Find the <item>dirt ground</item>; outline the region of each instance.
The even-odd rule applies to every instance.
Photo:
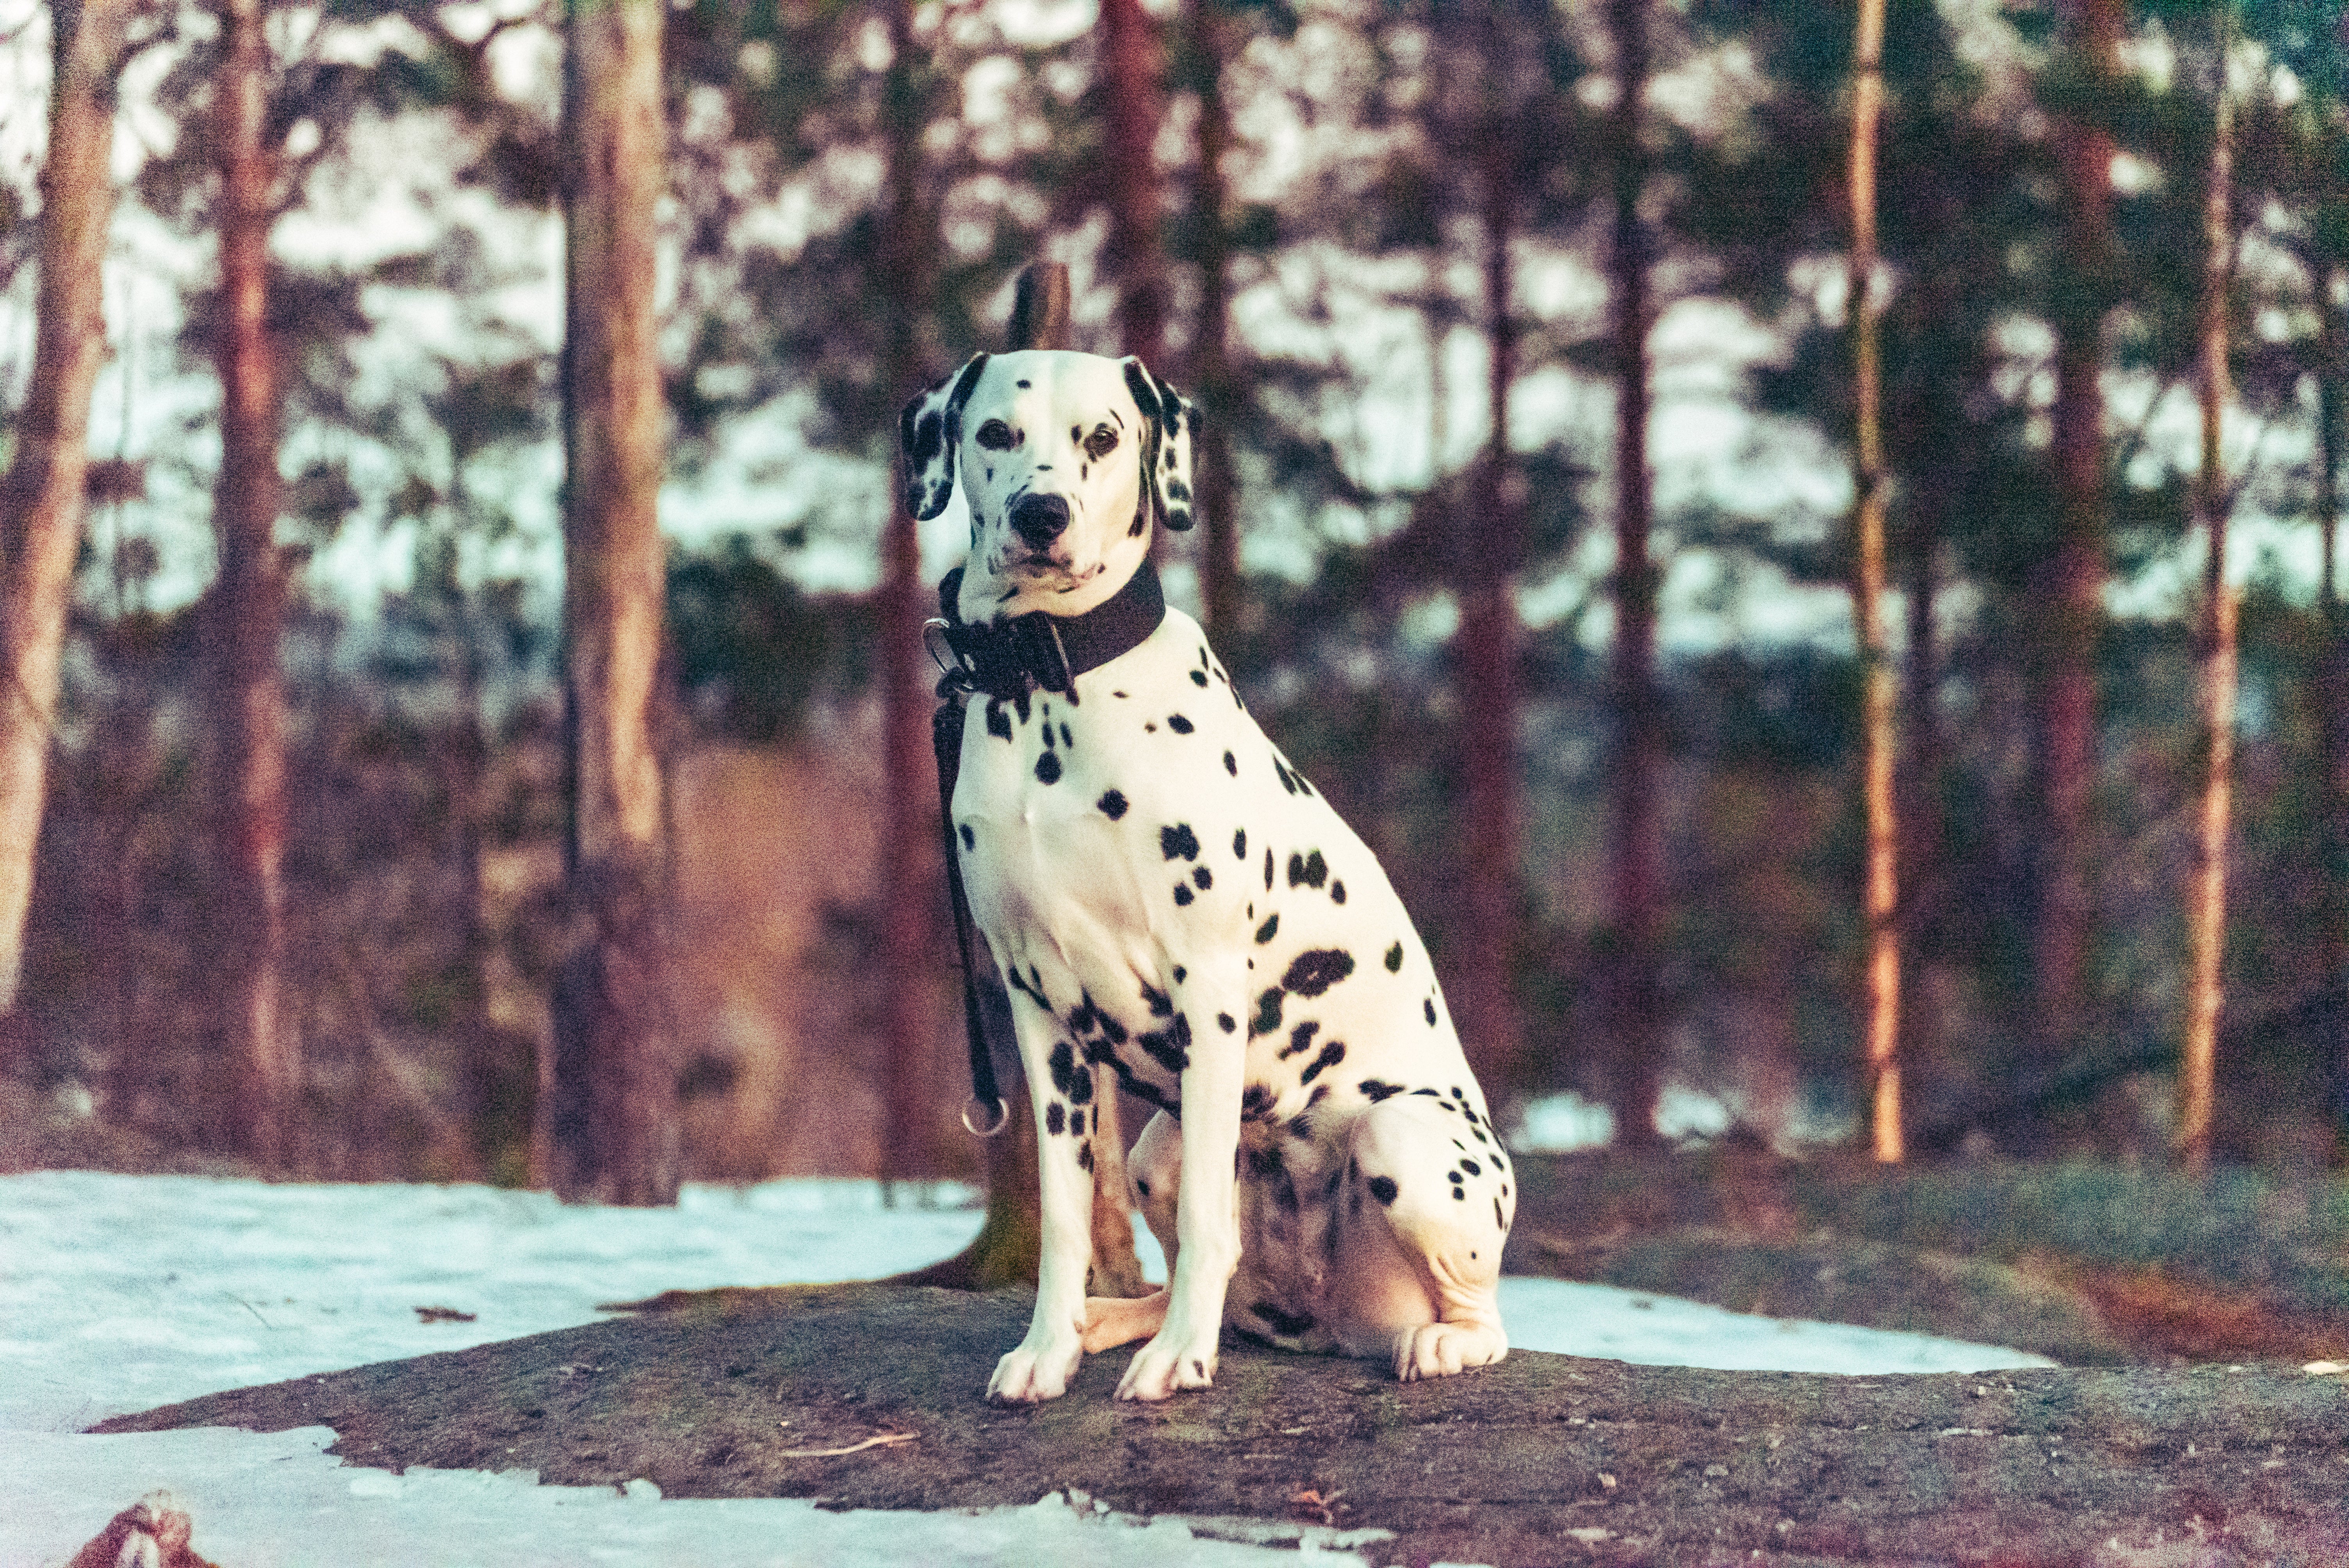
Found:
[[[1124,1355],[1090,1358],[1069,1397],[1034,1408],[991,1408],[980,1395],[995,1358],[1023,1332],[1030,1298],[866,1285],[806,1288],[737,1298],[728,1307],[624,1318],[523,1339],[231,1393],[105,1423],[102,1432],[229,1424],[267,1430],[326,1423],[342,1457],[367,1465],[536,1469],[545,1482],[617,1485],[643,1476],[671,1497],[800,1496],[846,1508],[947,1508],[1029,1503],[1055,1491],[1125,1513],[1222,1520],[1218,1532],[1251,1540],[1302,1526],[1374,1563],[1970,1564],[2193,1568],[2349,1563],[2349,1379],[2281,1364],[1857,1378],[1645,1367],[1530,1352],[1464,1377],[1403,1386],[1372,1365],[1230,1347],[1213,1389],[1145,1408],[1110,1399]]]

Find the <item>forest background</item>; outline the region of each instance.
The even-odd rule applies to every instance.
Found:
[[[959,508],[917,533],[892,483],[896,409],[1006,329],[1016,271],[1041,257],[1072,271],[1071,347],[1140,355],[1205,407],[1203,525],[1167,552],[1171,597],[1200,615],[1262,722],[1378,851],[1429,939],[1481,1076],[1501,1107],[1572,1090],[1640,1143],[1673,1083],[1769,1143],[2223,1159],[2309,1173],[2349,1152],[2349,641],[2335,565],[2349,332],[2349,25],[2324,1],[1890,0],[1876,78],[1848,9],[1756,0],[597,4],[82,0],[6,17],[0,205],[0,383],[12,410],[1,510],[0,1059],[14,1106],[304,1177],[487,1180],[657,1202],[684,1177],[967,1174],[957,976],[940,868],[919,624],[963,531]],[[1876,261],[1854,276],[1855,143],[1875,82]],[[2196,1021],[2212,1025],[2216,1114],[2193,1099]]]

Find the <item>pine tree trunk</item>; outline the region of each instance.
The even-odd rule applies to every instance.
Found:
[[[2095,667],[2104,573],[2104,480],[2101,330],[2111,291],[2107,280],[2113,247],[2110,179],[2114,139],[2100,126],[2062,119],[2057,131],[2064,191],[2060,259],[2051,315],[2056,335],[2053,449],[2057,509],[2055,545],[2032,588],[2041,622],[2035,640],[2041,795],[2039,901],[2035,937],[2037,1026],[2043,1053],[2052,1060],[2077,1047],[2087,1024],[2087,955],[2093,913],[2090,861],[2095,754]],[[2065,0],[2063,17],[2067,46],[2093,80],[2109,81],[2116,73],[2120,23],[2118,0]]]
[[[2327,268],[2317,302],[2323,324],[2323,346],[2318,380],[2320,404],[2318,493],[2315,499],[2321,552],[2318,600],[2320,642],[2314,677],[2318,755],[2315,766],[2323,875],[2322,929],[2315,958],[2324,985],[2336,995],[2349,990],[2349,616],[2344,616],[2338,596],[2340,488],[2345,447],[2349,447],[2349,333],[2344,333],[2339,299],[2349,288],[2349,268]],[[2339,1040],[2338,1082],[2349,1085],[2349,1030]]]
[[[666,779],[656,742],[664,618],[665,563],[657,515],[664,434],[654,292],[656,207],[665,181],[660,0],[573,0],[566,12],[565,119],[567,285],[564,367],[566,696],[572,781],[565,873],[579,938],[557,978],[550,1139],[553,1185],[564,1201],[656,1206],[676,1201],[680,1159],[673,1016],[668,1002],[671,878]]]
[[[1036,1282],[1040,1251],[1040,1152],[1035,1126],[1016,1060],[997,1050],[993,1058],[1007,1112],[1000,1130],[984,1143],[989,1202],[981,1232],[961,1253],[887,1283],[982,1291]],[[1093,1175],[1092,1295],[1134,1297],[1147,1293],[1135,1251],[1116,1078],[1106,1066],[1094,1066],[1094,1103],[1100,1121]],[[1069,280],[1064,264],[1035,263],[1024,270],[1019,280],[1008,345],[1011,350],[1066,348],[1069,325]],[[991,975],[979,983],[990,1040],[1009,1043],[1013,1026],[1009,995]],[[988,954],[975,932],[971,962],[985,965]]]
[[[1519,630],[1509,581],[1516,563],[1523,483],[1511,462],[1507,434],[1517,335],[1512,313],[1514,204],[1513,129],[1505,105],[1493,104],[1483,118],[1477,151],[1489,359],[1487,448],[1477,478],[1476,505],[1454,513],[1461,617],[1455,640],[1462,727],[1464,898],[1454,972],[1459,982],[1453,1002],[1472,1064],[1490,1092],[1503,1093],[1518,1070],[1522,1043],[1510,986],[1516,936],[1519,841],[1516,672]],[[1488,10],[1487,92],[1503,79],[1500,20]]]
[[[1640,108],[1650,68],[1646,0],[1609,0],[1609,22],[1617,60],[1618,98],[1611,115],[1613,212],[1610,276],[1613,346],[1617,377],[1615,629],[1609,676],[1617,751],[1612,775],[1610,872],[1614,946],[1607,956],[1616,1057],[1613,1103],[1618,1140],[1630,1147],[1651,1146],[1659,1140],[1654,1120],[1663,1072],[1662,885],[1658,802],[1665,758],[1661,699],[1654,668],[1659,569],[1651,557],[1651,481],[1646,455],[1650,397],[1648,356],[1650,239],[1637,211],[1646,168],[1640,143]]]
[[[216,88],[213,134],[218,179],[222,301],[213,351],[222,387],[222,455],[214,500],[221,563],[207,629],[220,692],[219,841],[225,854],[217,928],[222,947],[220,1032],[229,1094],[222,1121],[226,1141],[269,1169],[283,1168],[290,1159],[302,1073],[299,1046],[285,1011],[286,702],[279,655],[287,583],[273,531],[283,495],[277,457],[282,406],[281,369],[269,329],[269,235],[276,159],[264,140],[271,74],[265,0],[224,0],[220,13],[224,51]]]
[[[2205,263],[2201,308],[2201,455],[2195,500],[2207,541],[2203,641],[2207,768],[2189,922],[2189,944],[2188,990],[2173,1140],[2183,1164],[2199,1175],[2209,1161],[2218,1028],[2222,1003],[2229,834],[2231,812],[2233,738],[2237,687],[2236,598],[2223,573],[2230,505],[2221,448],[2224,409],[2230,395],[2227,315],[2231,252],[2231,106],[2225,76],[2231,32],[2227,6],[2216,19],[2219,60],[2213,150],[2205,211]]]
[[[34,366],[14,431],[15,450],[0,490],[0,1020],[14,1011],[18,996],[67,609],[83,521],[90,402],[107,349],[101,305],[102,272],[115,194],[110,165],[115,106],[113,86],[129,11],[128,0],[67,0],[52,6],[53,50],[48,150],[43,171]]]
[[[1101,0],[1100,23],[1102,31],[1101,66],[1106,99],[1105,130],[1112,153],[1104,168],[1110,219],[1106,262],[1119,290],[1119,326],[1123,350],[1164,376],[1168,296],[1165,271],[1160,249],[1160,181],[1154,152],[1163,112],[1163,52],[1153,23],[1137,0]]]
[[[1886,583],[1886,475],[1881,444],[1878,310],[1872,285],[1877,263],[1876,178],[1878,131],[1882,104],[1883,0],[1859,0],[1849,176],[1853,233],[1849,294],[1854,332],[1856,403],[1857,571],[1854,591],[1856,632],[1863,671],[1863,789],[1867,841],[1865,914],[1868,937],[1866,1056],[1868,1075],[1872,1150],[1879,1161],[1897,1162],[1904,1158],[1899,1059],[1901,956],[1898,916],[1898,821],[1895,800],[1897,678],[1882,636],[1881,603]]]
[[[1232,135],[1229,107],[1223,95],[1222,79],[1229,28],[1222,0],[1187,0],[1188,50],[1198,94],[1193,223],[1198,252],[1200,301],[1186,373],[1204,416],[1195,466],[1199,501],[1202,595],[1210,632],[1226,641],[1238,630],[1242,602],[1239,533],[1232,433],[1239,415],[1239,397],[1232,377],[1228,344],[1231,295],[1228,194],[1222,166]]]

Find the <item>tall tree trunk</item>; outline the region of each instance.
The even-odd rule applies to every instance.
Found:
[[[67,0],[52,6],[53,54],[47,157],[43,170],[34,368],[15,429],[15,451],[0,490],[0,1020],[14,1011],[19,990],[68,600],[83,522],[90,402],[106,351],[101,273],[115,193],[110,167],[115,76],[123,45],[129,0]]]
[[[1618,755],[1612,770],[1610,875],[1614,942],[1609,959],[1615,1053],[1614,1106],[1619,1140],[1636,1147],[1658,1142],[1655,1118],[1663,1067],[1662,889],[1658,801],[1664,760],[1662,717],[1655,669],[1657,602],[1661,573],[1651,556],[1651,484],[1647,458],[1650,394],[1648,357],[1650,238],[1637,211],[1646,171],[1640,139],[1641,104],[1650,71],[1647,0],[1609,0],[1619,95],[1611,113],[1613,211],[1610,275],[1613,348],[1617,380],[1615,629],[1609,677]]]
[[[1040,1155],[1035,1123],[1018,1070],[1016,1051],[1009,1063],[999,1050],[994,1058],[1007,1111],[1001,1129],[985,1145],[989,1202],[980,1233],[961,1253],[889,1283],[984,1291],[1036,1281],[1040,1246]],[[1092,1295],[1136,1297],[1146,1293],[1135,1251],[1115,1078],[1105,1066],[1093,1067],[1096,1110],[1102,1121],[1095,1146]],[[1067,347],[1070,301],[1067,271],[1061,263],[1035,263],[1019,278],[1008,346],[1012,351]],[[987,1026],[992,1040],[1009,1043],[1013,1026],[1008,992],[990,976],[980,983]],[[969,959],[981,962],[984,944]]]
[[[945,901],[930,721],[933,707],[920,630],[934,601],[922,582],[919,539],[913,515],[893,498],[882,543],[882,577],[877,593],[888,836],[882,853],[878,888],[884,965],[888,970],[882,1178],[893,1181],[930,1174],[936,1168],[935,1131],[930,1115],[935,1080],[936,912]],[[880,372],[892,410],[920,392],[927,379],[923,335],[934,309],[936,236],[921,208],[921,93],[912,0],[893,0],[887,14],[893,57],[884,84],[885,208],[881,215],[882,272],[888,300]]]
[[[1231,368],[1228,343],[1231,294],[1228,193],[1222,165],[1232,140],[1231,113],[1221,87],[1231,26],[1223,0],[1186,0],[1187,51],[1198,98],[1193,219],[1198,254],[1200,301],[1186,370],[1204,415],[1196,469],[1200,516],[1202,596],[1210,631],[1226,640],[1237,630],[1242,601],[1238,519],[1232,433],[1239,415],[1239,397]]]
[[[2199,1175],[2209,1166],[2226,927],[2225,907],[2237,680],[2236,599],[2223,574],[2230,502],[2221,451],[2223,416],[2230,393],[2227,317],[2231,254],[2231,105],[2227,80],[2227,59],[2232,35],[2230,0],[2215,19],[2218,46],[2214,139],[2205,211],[2205,262],[2201,306],[2201,454],[2195,500],[2208,543],[2204,614],[2204,712],[2208,754],[2194,881],[2189,914],[2189,950],[2188,991],[2173,1140],[2183,1164]]]
[[[1496,1],[1487,6],[1486,105],[1478,131],[1476,150],[1489,360],[1487,447],[1476,480],[1476,505],[1454,513],[1461,614],[1456,638],[1462,724],[1465,887],[1454,973],[1460,984],[1452,1002],[1464,1025],[1464,1044],[1480,1078],[1496,1092],[1504,1091],[1520,1066],[1521,1039],[1509,979],[1516,942],[1519,840],[1516,670],[1520,630],[1509,584],[1516,556],[1523,486],[1508,450],[1508,424],[1518,336],[1512,311],[1516,128],[1502,100],[1506,39]]]
[[[2316,958],[2326,986],[2349,989],[2349,618],[2344,615],[2338,594],[2340,490],[2345,446],[2349,446],[2349,343],[2343,323],[2343,298],[2349,295],[2349,270],[2333,264],[2320,280],[2318,303],[2323,330],[2318,382],[2320,407],[2318,492],[2315,498],[2321,554],[2318,606],[2321,642],[2315,673],[2318,747],[2316,798],[2323,860],[2323,927]],[[2349,1085],[2349,1031],[2344,1034],[2339,1081]]]
[[[668,1003],[671,877],[666,780],[655,738],[664,621],[665,564],[657,517],[664,434],[655,304],[656,208],[665,182],[660,0],[572,0],[567,8],[564,137],[566,224],[565,456],[565,666],[572,780],[565,873],[580,937],[558,976],[551,1147],[553,1185],[563,1199],[649,1206],[676,1201],[680,1161],[673,1016]]]
[[[1101,67],[1106,98],[1104,126],[1111,151],[1104,163],[1110,221],[1106,260],[1119,291],[1119,326],[1124,352],[1137,356],[1163,376],[1168,309],[1167,279],[1159,243],[1161,183],[1154,153],[1163,113],[1164,53],[1154,25],[1137,0],[1101,0],[1100,19],[1102,33]]]
[[[1866,1057],[1869,1077],[1872,1150],[1878,1161],[1898,1162],[1904,1157],[1899,1063],[1901,954],[1898,921],[1898,822],[1894,798],[1897,683],[1883,635],[1880,606],[1886,583],[1886,474],[1881,443],[1878,309],[1872,284],[1878,261],[1876,164],[1882,94],[1883,0],[1860,0],[1857,21],[1849,179],[1852,222],[1849,296],[1854,332],[1857,484],[1855,617],[1863,676],[1863,789],[1867,841],[1865,911],[1868,937]]]
[[[221,23],[225,47],[216,88],[214,127],[222,298],[213,350],[222,387],[222,456],[214,500],[221,567],[208,628],[220,690],[219,841],[227,854],[221,910],[221,1029],[230,1097],[222,1121],[227,1141],[266,1167],[282,1168],[289,1159],[301,1083],[300,1049],[285,1011],[284,979],[286,941],[283,865],[286,826],[286,704],[279,654],[287,581],[274,533],[282,492],[277,457],[282,406],[281,369],[269,327],[269,237],[276,157],[264,139],[272,64],[264,30],[267,0],[222,0]]]
[[[2055,544],[2032,590],[2042,621],[2036,636],[2039,771],[2044,816],[2039,835],[2040,882],[2034,946],[2039,1045],[2051,1059],[2075,1048],[2087,1024],[2087,957],[2093,913],[2090,861],[2095,753],[2095,668],[2104,573],[2104,480],[2101,330],[2109,301],[2113,237],[2110,170],[2116,146],[2108,130],[2096,124],[2064,119],[2056,129],[2064,195],[2053,314],[2056,340],[2053,449],[2057,511]],[[2067,47],[2091,82],[2109,87],[2116,75],[2121,15],[2118,0],[2065,0],[2062,16]]]

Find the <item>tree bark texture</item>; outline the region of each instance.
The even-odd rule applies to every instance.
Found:
[[[2208,756],[2188,920],[2189,943],[2186,1016],[2177,1089],[2173,1142],[2183,1163],[2195,1173],[2206,1171],[2209,1158],[2217,1044],[2223,994],[2227,875],[2237,686],[2237,602],[2224,573],[2230,503],[2221,444],[2224,411],[2230,394],[2227,312],[2231,263],[2231,107],[2226,78],[2231,28],[2224,7],[2216,21],[2219,57],[2213,149],[2206,197],[2200,341],[2201,453],[2195,500],[2206,539],[2203,700]]]
[[[1154,371],[1164,375],[1169,284],[1160,245],[1161,182],[1154,152],[1164,111],[1164,52],[1154,25],[1137,0],[1102,0],[1100,14],[1102,82],[1106,97],[1103,129],[1109,144],[1103,161],[1110,221],[1106,261],[1119,291],[1119,327],[1124,353],[1138,356]]]
[[[1186,372],[1204,415],[1197,445],[1196,480],[1199,497],[1202,594],[1209,631],[1226,640],[1238,630],[1242,602],[1239,532],[1232,436],[1239,417],[1239,397],[1227,349],[1231,304],[1229,197],[1222,165],[1232,140],[1231,113],[1221,87],[1232,27],[1223,0],[1186,0],[1187,52],[1198,98],[1193,220],[1198,251],[1200,299]]]
[[[1650,392],[1647,337],[1651,314],[1649,274],[1651,241],[1638,211],[1646,167],[1640,142],[1640,108],[1650,70],[1647,0],[1609,0],[1609,17],[1615,49],[1618,94],[1611,116],[1613,214],[1609,266],[1613,345],[1617,381],[1615,626],[1610,665],[1611,706],[1617,734],[1611,782],[1610,872],[1613,944],[1607,956],[1615,1054],[1613,1106],[1618,1140],[1635,1147],[1658,1140],[1654,1119],[1663,1070],[1662,903],[1659,800],[1665,751],[1661,707],[1655,671],[1657,603],[1661,573],[1651,557],[1651,482],[1647,458]]]
[[[1477,505],[1454,512],[1460,619],[1455,639],[1462,729],[1464,897],[1454,971],[1459,984],[1451,1002],[1464,1023],[1464,1044],[1479,1078],[1498,1091],[1516,1075],[1522,1046],[1510,981],[1518,910],[1519,828],[1516,672],[1520,632],[1511,586],[1522,513],[1522,482],[1510,456],[1507,431],[1518,335],[1512,310],[1516,164],[1513,125],[1506,103],[1488,103],[1478,136],[1477,154],[1489,362],[1487,448],[1477,479]],[[1504,79],[1501,20],[1488,12],[1487,92]]]
[[[2095,652],[2102,613],[2105,522],[2101,330],[2109,301],[2114,244],[2110,171],[2116,143],[2099,124],[2064,119],[2056,130],[2063,186],[2060,252],[2051,311],[2056,335],[2053,449],[2056,513],[2054,543],[2031,592],[2040,621],[2036,639],[2039,769],[2043,813],[2034,954],[2041,1049],[2056,1056],[2075,1047],[2086,1024],[2087,959],[2094,911],[2090,863],[2095,754]],[[2116,74],[2120,23],[2118,0],[2066,0],[2061,15],[2066,46],[2092,82],[2109,87]]]
[[[572,0],[566,14],[565,162],[567,302],[564,369],[565,499],[565,667],[573,780],[565,872],[579,937],[557,980],[551,1159],[553,1183],[564,1200],[646,1205],[674,1202],[679,1180],[679,1120],[667,958],[671,892],[666,781],[656,742],[664,622],[665,564],[657,513],[664,435],[654,290],[656,209],[666,174],[660,60],[664,9],[657,0]]]
[[[15,448],[0,492],[0,1017],[16,1006],[44,804],[49,744],[58,696],[65,623],[83,521],[91,397],[107,350],[102,308],[102,272],[115,194],[110,165],[115,105],[114,84],[129,9],[128,0],[67,0],[51,7],[53,53],[47,155],[42,176],[34,371],[13,432]]]
[[[303,1073],[299,1046],[285,1006],[287,708],[279,653],[286,595],[285,567],[273,535],[282,495],[278,451],[283,400],[281,367],[270,333],[268,244],[277,159],[264,139],[273,62],[264,32],[267,0],[222,0],[220,15],[223,46],[213,106],[222,297],[213,351],[222,391],[221,465],[214,497],[220,569],[206,631],[219,692],[218,841],[223,853],[217,931],[221,946],[219,1031],[229,1095],[221,1121],[224,1140],[267,1168],[282,1168],[290,1158]]]
[[[929,1175],[936,1167],[936,1129],[931,1119],[938,1022],[936,912],[946,904],[931,731],[932,697],[921,628],[935,601],[923,583],[917,524],[893,485],[882,544],[882,579],[876,593],[889,833],[882,853],[877,891],[883,964],[888,970],[882,1176],[888,1181]],[[881,375],[892,411],[920,392],[928,380],[922,335],[933,307],[937,237],[922,201],[920,72],[912,0],[895,0],[887,13],[893,58],[884,82],[885,208],[881,215],[883,286],[886,298]]]
[[[1887,580],[1886,535],[1887,476],[1881,440],[1878,309],[1872,284],[1877,266],[1877,150],[1882,103],[1883,0],[1860,0],[1857,26],[1852,136],[1848,174],[1852,216],[1849,296],[1854,335],[1856,425],[1857,553],[1853,612],[1862,667],[1863,795],[1868,844],[1864,898],[1867,937],[1866,1038],[1871,1147],[1878,1161],[1896,1163],[1904,1157],[1900,1065],[1901,965],[1898,872],[1899,823],[1895,802],[1897,677],[1885,645],[1880,607]]]
[[[2321,552],[2318,602],[2322,642],[2317,657],[2315,704],[2319,751],[2315,796],[2320,822],[2324,899],[2322,946],[2316,956],[2326,986],[2349,987],[2349,618],[2344,615],[2338,595],[2340,489],[2345,446],[2349,446],[2349,334],[2344,331],[2343,300],[2349,295],[2349,270],[2334,265],[2322,278],[2317,304],[2323,325],[2323,347],[2318,382],[2320,407],[2317,494],[2314,498]],[[2349,1082],[2349,1037],[2341,1040],[2340,1082]]]

